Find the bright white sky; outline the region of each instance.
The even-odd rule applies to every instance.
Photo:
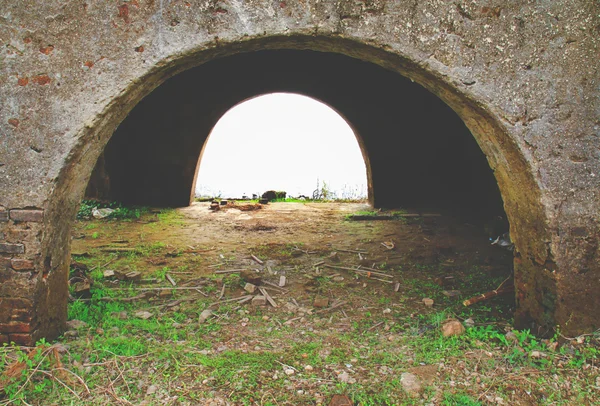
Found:
[[[316,188],[317,180],[324,181],[340,197],[366,197],[366,171],[364,161],[354,133],[342,117],[329,107],[313,99],[295,94],[275,93],[254,98],[235,106],[224,115],[215,126],[208,140],[200,165],[196,187],[196,195],[232,197],[250,196],[254,193],[259,195],[268,190],[280,190],[288,192],[288,196],[306,195],[310,197]]]

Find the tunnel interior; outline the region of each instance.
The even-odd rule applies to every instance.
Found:
[[[374,207],[434,210],[459,216],[469,221],[482,223],[505,217],[502,200],[493,172],[475,139],[455,112],[436,96],[421,86],[398,74],[376,65],[338,54],[300,50],[272,50],[238,54],[213,60],[172,77],[143,99],[120,125],[106,146],[95,167],[86,192],[87,197],[138,205],[165,207],[188,206],[191,200],[198,162],[204,144],[217,121],[233,106],[255,96],[277,92],[286,92],[306,95],[329,105],[346,119],[357,135],[369,173],[369,198]],[[308,164],[313,160],[325,159],[337,151],[315,151],[314,156],[293,158]],[[268,157],[257,157],[268,176]],[[223,157],[224,164],[234,164]]]

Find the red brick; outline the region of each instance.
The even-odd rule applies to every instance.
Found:
[[[16,259],[12,259],[11,263],[14,270],[21,271],[34,270],[35,266],[34,262],[30,260],[22,259],[14,258]]]
[[[10,219],[17,222],[39,222],[43,221],[44,210],[35,209],[14,209],[10,211]]]
[[[16,321],[29,323],[33,320],[33,316],[32,309],[18,309],[20,310],[15,310],[12,312],[10,321],[14,322]]]
[[[9,336],[4,334],[0,334],[0,346],[5,343],[8,344],[10,343]]]
[[[20,317],[25,318],[29,315],[33,308],[33,304],[31,300],[20,298],[0,298],[0,323],[7,323],[14,320],[14,316],[18,317],[20,322]]]
[[[35,345],[32,334],[9,334],[9,340],[14,343],[18,345],[28,346],[32,346]]]
[[[11,322],[7,323],[0,323],[0,333],[10,334],[17,333],[30,333],[34,330],[34,326],[30,323],[18,322]]]
[[[24,253],[25,249],[24,245],[22,244],[0,243],[0,253],[15,254],[20,254]]]

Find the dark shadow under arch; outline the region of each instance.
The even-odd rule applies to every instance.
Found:
[[[275,92],[287,92],[305,95],[328,105],[338,112],[354,129],[367,166],[370,202],[379,207],[414,207],[449,211],[474,217],[482,221],[498,216],[504,216],[500,194],[492,172],[483,154],[467,128],[457,115],[437,97],[420,86],[401,76],[375,65],[341,55],[309,51],[280,50],[244,53],[212,61],[171,78],[139,103],[119,127],[105,149],[88,189],[89,196],[135,204],[162,206],[187,206],[192,196],[198,158],[209,134],[216,122],[233,106],[258,95]],[[323,159],[337,151],[317,151],[313,157],[296,157],[304,160]],[[267,169],[269,157],[262,157]]]

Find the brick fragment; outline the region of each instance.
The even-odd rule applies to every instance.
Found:
[[[35,269],[35,265],[33,261],[25,259],[14,258],[13,260],[12,258],[11,264],[12,268],[17,271],[22,271],[33,270]]]
[[[14,209],[10,211],[10,219],[17,222],[39,222],[43,221],[43,217],[44,211],[37,209]]]
[[[23,244],[22,244],[0,243],[0,253],[11,254],[21,254],[25,252],[25,248]]]

